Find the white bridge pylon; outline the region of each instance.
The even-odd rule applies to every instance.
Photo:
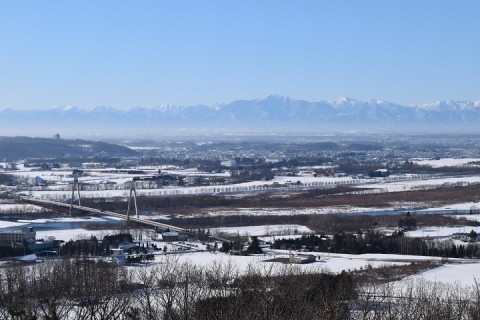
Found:
[[[80,188],[80,184],[78,180],[78,176],[76,175],[74,175],[74,180],[72,186],[72,192],[70,204],[70,208],[69,210],[70,216],[72,215],[74,198],[75,196],[75,190],[77,190],[78,200],[78,206],[81,206]]]
[[[130,216],[130,211],[132,199],[132,194],[133,196],[133,204],[135,209],[135,213],[138,220],[139,217],[137,204],[136,193],[136,180],[137,182],[138,178],[133,178],[130,184],[130,190],[128,202],[127,213],[127,221],[129,220]]]

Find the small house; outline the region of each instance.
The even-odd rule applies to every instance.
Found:
[[[178,232],[170,231],[166,232],[163,232],[162,235],[162,239],[165,241],[179,241],[179,238],[180,236]]]

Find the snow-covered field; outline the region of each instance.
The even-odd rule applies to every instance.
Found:
[[[0,220],[0,232],[2,229],[9,228],[19,228],[24,226],[28,224],[29,223],[24,223],[16,221],[4,221]]]
[[[420,189],[424,187],[442,186],[443,185],[462,183],[467,184],[480,183],[480,176],[476,175],[471,176],[456,177],[444,178],[434,178],[432,177],[423,179],[407,180],[398,180],[400,181],[391,180],[388,182],[383,181],[380,183],[375,183],[362,185],[358,186],[360,187],[379,189],[385,192],[394,192],[412,190]]]
[[[41,208],[40,207],[30,204],[0,204],[0,210],[6,211],[11,210],[16,210],[14,211],[20,210],[29,211],[33,210]]]
[[[415,164],[422,165],[427,165],[435,168],[442,167],[457,167],[462,166],[473,165],[470,163],[480,162],[479,158],[444,158],[440,159],[412,159],[412,160]]]
[[[439,257],[375,254],[354,255],[346,254],[320,253],[311,253],[317,256],[317,261],[311,264],[301,265],[297,267],[314,272],[330,272],[337,273],[350,270],[371,268],[393,265],[405,265],[417,261],[441,261]],[[204,251],[200,252],[186,251],[178,254],[178,259],[182,262],[188,261],[200,266],[206,266],[215,262],[220,263],[233,263],[241,272],[254,265],[260,268],[271,268],[271,266],[281,264],[265,261],[273,258],[288,257],[289,252],[284,250],[268,250],[266,254],[247,256],[232,256],[227,254]],[[89,230],[74,227],[68,228],[74,222],[84,222],[91,219],[66,218],[62,219],[37,220],[17,222],[0,221],[0,229],[25,226],[29,223],[43,224],[56,227],[37,231],[37,238],[47,239],[51,237],[64,241],[89,238],[93,236],[100,238],[118,231],[104,230]],[[422,278],[449,283],[456,282],[466,286],[473,285],[476,279],[480,279],[480,260],[449,259],[453,263],[444,265],[415,276],[415,279]],[[240,230],[251,235],[256,234],[261,235],[280,230],[286,231],[289,229],[282,229],[282,225],[271,225],[269,226],[234,228],[223,228],[223,231],[238,232],[235,230]],[[442,230],[430,230],[432,236],[440,234],[446,235],[450,232],[458,232],[458,229],[441,228]],[[296,237],[292,228],[309,232],[308,228],[302,226],[290,225],[291,236],[286,235],[282,237]],[[165,257],[162,252],[156,252],[155,261],[160,264]],[[156,243],[162,247],[166,243],[151,239],[151,243]],[[199,242],[195,250],[205,250],[204,246]],[[417,231],[417,236],[424,235],[425,230]],[[181,246],[192,245],[184,242]]]
[[[472,262],[456,263],[452,263],[444,264],[434,269],[432,269],[410,277],[403,281],[417,280],[422,279],[427,281],[436,282],[440,282],[454,284],[458,284],[462,286],[474,286],[476,281],[480,281],[480,263],[476,261],[470,261]]]
[[[343,271],[349,271],[398,265],[408,265],[413,262],[428,261],[435,261],[439,263],[439,266],[403,280],[408,281],[422,279],[450,284],[459,284],[462,286],[470,286],[474,285],[476,280],[480,278],[480,261],[475,260],[455,259],[450,259],[448,264],[440,264],[441,258],[435,257],[400,255],[376,254],[350,255],[345,254],[320,253],[313,253],[318,259],[314,263],[294,266],[313,272],[323,272],[340,273]],[[282,265],[279,263],[266,261],[273,258],[288,257],[288,251],[276,250],[263,255],[241,256],[232,256],[227,254],[211,252],[189,252],[178,255],[179,262],[189,262],[199,266],[207,266],[214,263],[231,264],[235,265],[239,272],[243,272],[253,265],[258,268],[266,270],[273,267]],[[162,255],[156,255],[155,262],[163,262],[164,256]]]
[[[35,205],[27,204],[16,203],[14,204],[6,204],[0,203],[0,214],[19,213],[29,212],[30,213],[41,212],[45,210],[44,208]]]
[[[476,226],[462,226],[460,227],[431,227],[419,228],[415,230],[411,231],[407,231],[406,234],[409,237],[418,237],[441,238],[450,237],[456,233],[468,233],[472,230],[480,234],[480,227]]]

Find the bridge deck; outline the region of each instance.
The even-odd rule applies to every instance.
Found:
[[[167,229],[174,231],[188,233],[192,233],[190,230],[159,222],[150,220],[133,217],[129,217],[127,219],[127,215],[114,212],[110,211],[105,211],[98,209],[84,206],[75,205],[71,206],[75,209],[81,210],[101,215],[106,215],[124,219],[143,224],[156,227]],[[37,199],[29,197],[23,197],[20,199],[24,202],[41,206],[53,206],[65,208],[70,209],[70,204],[59,202],[54,201]]]

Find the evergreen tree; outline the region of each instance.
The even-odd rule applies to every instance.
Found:
[[[251,239],[252,239],[251,243],[248,247],[247,250],[248,253],[253,254],[258,254],[263,253],[262,249],[260,248],[258,239],[256,236],[252,236]]]

